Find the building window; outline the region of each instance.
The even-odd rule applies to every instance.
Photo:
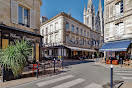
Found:
[[[121,11],[119,12],[123,13],[123,0],[121,0]]]
[[[29,10],[24,8],[24,23],[27,27],[29,25],[28,21],[29,22],[28,18],[29,20]]]
[[[48,26],[45,30],[45,34],[48,34]]]
[[[76,34],[79,34],[79,28],[77,26],[76,30]]]
[[[121,22],[117,24],[115,24],[116,30],[116,36],[120,36],[124,34],[124,24],[125,23]]]
[[[84,30],[84,36],[86,36],[86,30]]]
[[[72,32],[74,32],[74,25],[72,25]]]
[[[50,32],[53,32],[53,25],[50,25]]]
[[[82,36],[83,34],[83,29],[80,29],[81,33]]]
[[[42,33],[40,34],[44,35],[44,30],[42,28]]]
[[[28,9],[21,6],[19,6],[19,7],[18,11],[19,9],[18,14],[18,20],[19,24],[29,27],[29,22],[30,24],[29,17],[29,10]]]
[[[87,32],[87,37],[89,37],[89,32]]]
[[[58,28],[58,22],[56,22],[55,25],[55,32]]]
[[[122,12],[123,14],[123,0],[120,1],[115,4],[116,8],[116,15],[119,16]]]
[[[65,27],[66,25],[66,30],[69,30],[69,23],[67,21],[66,23]]]

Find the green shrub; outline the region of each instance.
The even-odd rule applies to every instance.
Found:
[[[29,45],[27,41],[22,40],[21,42],[18,41],[17,40],[15,45],[9,45],[8,48],[0,50],[0,64],[6,68],[11,69],[15,77],[16,76],[17,76],[21,74],[23,70],[23,69],[26,64],[28,60],[28,56],[31,55],[32,51],[32,49],[30,45]]]

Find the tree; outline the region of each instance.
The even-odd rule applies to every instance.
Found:
[[[13,73],[13,74],[15,77],[21,74],[23,70],[25,65],[27,64],[25,63],[29,62],[28,60],[28,56],[32,54],[32,49],[30,45],[29,45],[27,41],[21,40],[23,41],[18,41],[14,42],[17,44],[13,45],[9,45],[8,48],[4,49],[1,49],[0,52],[0,65],[6,67],[4,68],[11,69]]]

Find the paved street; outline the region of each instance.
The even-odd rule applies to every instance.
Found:
[[[92,61],[68,61],[70,62],[65,62],[65,67],[64,72],[58,75],[53,76],[51,77],[43,78],[39,78],[39,80],[24,84],[14,87],[11,88],[102,88],[102,85],[108,82],[109,82],[110,78],[110,75],[109,68],[105,68],[105,67],[98,65],[97,65]],[[121,78],[117,75],[114,79],[118,80]]]

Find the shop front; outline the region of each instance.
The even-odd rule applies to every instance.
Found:
[[[104,51],[105,55],[105,58],[104,56],[106,64],[111,64],[111,60],[112,60],[112,64],[119,65],[117,64],[122,64],[127,61],[130,61],[132,58],[131,59],[132,53],[131,40],[124,40],[120,41],[117,41],[105,43],[100,50],[100,51]]]
[[[93,53],[97,51],[95,50],[89,49],[76,47],[66,46],[69,50],[71,52],[70,57],[71,55],[71,58],[79,59],[80,58],[88,59],[92,59],[92,54],[95,54]]]
[[[32,47],[32,56],[29,56],[29,59],[34,60],[32,59],[36,60],[40,60],[41,56],[40,51],[41,53],[40,47],[41,49],[42,40],[42,36],[38,34],[36,34],[33,32],[28,31],[16,28],[3,25],[0,25],[0,49],[4,49],[8,47],[8,45],[12,45],[10,44],[14,45],[16,40],[21,41],[21,40],[25,40],[29,42],[29,43]]]

